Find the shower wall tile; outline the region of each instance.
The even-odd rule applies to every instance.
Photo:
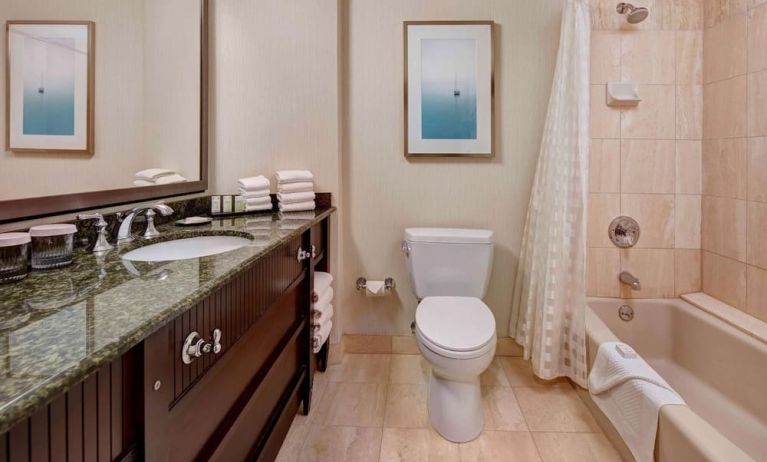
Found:
[[[587,258],[587,296],[610,297],[620,297],[620,283],[617,276],[620,272],[620,260],[619,249],[615,248],[589,248]]]
[[[591,84],[605,84],[608,82],[615,82],[620,80],[621,50],[621,38],[619,33],[607,31],[596,31],[592,34],[591,43]]]
[[[670,140],[675,139],[675,85],[640,85],[639,90],[642,100],[638,107],[622,111],[620,134],[625,139],[665,139]]]
[[[711,196],[703,196],[702,213],[701,239],[702,249],[742,262],[746,262],[747,248],[746,236],[747,230],[747,201]]]
[[[745,12],[747,7],[747,0],[707,0],[703,0],[704,4],[704,27],[709,28],[734,15]]]
[[[605,139],[616,139],[620,138],[621,114],[619,110],[606,106],[606,89],[605,85],[592,85],[590,99],[590,129],[592,138]]]
[[[591,141],[590,152],[590,159],[589,178],[590,192],[604,192],[619,193],[620,189],[621,171],[620,173],[621,157],[620,140],[609,140],[595,139]]]
[[[676,138],[681,139],[696,140],[702,138],[703,130],[703,85],[679,85],[676,91]]]
[[[716,139],[703,141],[703,194],[714,196],[745,199],[747,194],[748,142],[744,137],[737,139]]]
[[[746,49],[747,37],[747,19],[745,14],[740,14],[729,18],[704,31],[703,74],[704,82],[708,83],[718,81],[745,74],[747,70],[747,53]]]
[[[608,228],[611,221],[616,217],[620,215],[620,194],[615,194],[593,193],[589,195],[587,243],[589,247],[603,247],[612,248],[614,247],[608,236]]]
[[[680,31],[676,33],[676,83],[690,85],[703,83],[703,33],[699,30],[694,30],[690,31]]]
[[[675,281],[674,270],[675,251],[671,249],[632,249],[621,249],[621,271],[628,271],[640,278],[643,289],[639,292],[635,292],[625,285],[621,286],[621,296],[627,298],[654,298],[673,297]]]
[[[749,139],[748,154],[748,200],[752,201],[767,202],[767,137],[754,137]]]
[[[674,269],[675,277],[675,297],[684,294],[699,292],[702,286],[701,281],[701,251],[698,249],[676,249],[674,253],[675,257],[675,265]]]
[[[767,203],[753,202],[748,202],[747,244],[747,262],[751,265],[757,266],[767,270],[767,241],[765,238],[765,232],[767,232]]]
[[[701,245],[701,226],[702,204],[701,195],[676,195],[674,209],[675,217],[674,247],[678,249],[700,249]]]
[[[745,263],[730,259],[704,250],[702,253],[702,283],[704,292],[720,300],[741,310],[745,310],[746,306],[747,274],[747,266]]]
[[[637,31],[637,32],[622,34],[621,51],[621,82],[640,82],[644,84],[674,84],[676,80],[675,57],[675,31]]]
[[[748,68],[749,72],[754,72],[767,69],[767,4],[763,4],[748,11]]]
[[[639,222],[642,228],[641,236],[635,248],[650,248],[657,249],[674,248],[674,195],[670,194],[621,194],[621,214],[633,217]]]
[[[767,136],[767,70],[762,71],[749,74],[748,83],[748,136]]]
[[[698,140],[682,140],[676,142],[676,194],[691,194],[700,195],[702,190],[702,143]]]
[[[744,75],[709,84],[704,88],[704,139],[743,137],[747,136],[747,77]]]
[[[672,1],[657,1],[655,7],[661,9],[663,29],[678,30],[699,30],[703,28],[704,18],[703,4],[701,0],[676,0]]]
[[[767,271],[751,266],[747,270],[747,301],[746,312],[763,321],[767,321]]]
[[[620,176],[620,191],[624,193],[675,193],[675,140],[622,140],[620,154],[621,167]]]

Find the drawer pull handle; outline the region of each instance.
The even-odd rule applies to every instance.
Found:
[[[191,333],[186,337],[182,350],[182,362],[185,364],[191,364],[195,359],[211,352],[215,354],[219,354],[222,348],[221,343],[221,330],[217,328],[212,331],[213,338],[211,342],[206,342],[196,331]]]

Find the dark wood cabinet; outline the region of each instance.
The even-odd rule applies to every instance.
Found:
[[[159,329],[123,356],[108,364],[0,437],[0,461],[107,461],[111,460],[202,461],[274,460],[298,407],[308,413],[311,402],[312,373],[318,363],[311,351],[310,315],[314,268],[328,270],[328,218],[251,263],[193,306]],[[181,360],[185,339],[194,331],[211,346],[210,350],[186,364]],[[220,351],[212,349],[215,328],[221,330]],[[313,257],[298,260],[299,249],[313,249]]]

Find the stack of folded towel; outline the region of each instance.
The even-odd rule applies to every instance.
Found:
[[[239,193],[245,200],[245,208],[246,212],[266,211],[272,209],[272,203],[270,195],[270,181],[265,177],[260,175],[252,177],[242,178],[238,180]]]
[[[186,182],[186,178],[174,171],[168,169],[156,168],[151,168],[137,172],[136,172],[134,181],[133,182],[134,186],[147,186],[171,184],[175,183]]]
[[[315,194],[313,190],[313,176],[311,172],[307,170],[282,170],[275,173],[278,191],[277,196],[279,204],[279,210],[283,212],[309,211],[315,209]]]
[[[315,272],[314,277],[314,290],[312,299],[313,301],[311,318],[312,330],[312,345],[314,353],[318,353],[328,338],[332,327],[332,317],[334,313],[332,302],[334,294],[331,284],[334,278],[329,273],[323,272]]]

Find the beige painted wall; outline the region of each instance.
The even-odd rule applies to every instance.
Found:
[[[344,333],[389,334],[409,333],[417,302],[410,290],[404,256],[399,249],[405,227],[414,226],[486,227],[495,231],[495,255],[492,279],[486,301],[496,315],[498,332],[506,334],[511,295],[534,168],[538,152],[552,78],[560,28],[561,1],[449,0],[348,0],[345,20],[343,85],[345,105],[343,172],[344,217],[343,222],[343,278],[348,287],[341,293]],[[435,20],[439,19],[491,19],[497,23],[495,39],[496,66],[496,152],[493,160],[446,160],[407,161],[403,156],[403,58],[402,23],[406,20]],[[355,292],[350,285],[359,275],[378,280],[391,275],[399,286],[392,296],[372,299]]]
[[[650,16],[642,24],[630,25],[615,12],[615,1],[600,0],[593,3],[592,15],[591,120],[592,145],[591,150],[588,246],[588,295],[595,296],[637,298],[671,297],[700,290],[701,200],[701,154],[703,90],[703,2],[692,0],[665,2],[639,1],[634,3],[650,7]],[[617,249],[606,235],[610,221],[618,215],[630,215],[641,225],[641,236],[636,247],[629,249]],[[637,108],[625,109],[607,107],[605,103],[605,83],[622,81],[638,83],[642,100]],[[642,291],[636,292],[618,282],[618,274],[623,270],[630,271],[642,281]]]

